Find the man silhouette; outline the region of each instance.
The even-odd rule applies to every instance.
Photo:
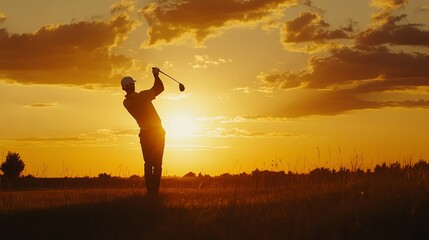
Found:
[[[152,103],[152,100],[162,92],[164,91],[164,86],[159,76],[160,69],[155,67],[152,71],[154,78],[154,84],[151,89],[145,90],[137,93],[135,90],[135,81],[131,76],[124,77],[121,81],[122,89],[127,93],[123,102],[123,104],[127,110],[136,120],[140,128],[140,132],[139,136],[144,160],[144,174],[147,192],[152,195],[157,195],[159,191],[160,182],[162,170],[162,160],[165,143],[165,131],[161,124],[161,120]]]

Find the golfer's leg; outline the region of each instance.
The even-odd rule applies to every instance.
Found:
[[[148,141],[147,136],[140,135],[140,140],[142,151],[144,162],[144,176],[146,188],[148,193],[151,194],[153,191],[154,178],[153,175],[153,158],[151,153],[152,151],[150,141]]]
[[[152,165],[145,163],[144,170],[145,171],[144,176],[147,192],[151,194],[153,191],[154,178],[153,175],[153,169]]]
[[[154,152],[154,191],[158,193],[159,191],[160,184],[162,172],[162,162],[165,144],[165,136],[164,131],[157,136],[157,145]]]

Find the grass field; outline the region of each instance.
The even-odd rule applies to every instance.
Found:
[[[356,171],[331,172],[326,169],[317,169],[308,174],[282,174],[267,172],[259,172],[245,176],[208,177],[163,179],[160,197],[152,198],[147,196],[141,184],[136,186],[70,188],[11,190],[2,190],[0,200],[0,239],[280,239],[429,239],[429,169],[426,163],[418,166],[402,168],[398,165],[384,166],[370,172]]]

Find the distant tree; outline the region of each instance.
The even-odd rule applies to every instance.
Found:
[[[111,177],[111,175],[106,173],[100,173],[98,176],[99,179],[110,179]]]
[[[25,164],[18,153],[11,152],[9,151],[6,157],[6,160],[1,164],[0,169],[4,174],[4,177],[9,178],[18,178],[21,174],[25,167]]]
[[[182,177],[196,177],[196,174],[193,172],[189,172]]]
[[[142,178],[142,177],[139,176],[134,174],[135,175],[132,175],[128,178],[131,179],[138,180]]]

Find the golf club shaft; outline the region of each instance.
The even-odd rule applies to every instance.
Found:
[[[178,83],[181,84],[181,83],[172,77],[165,73],[161,71],[159,72],[165,75]]]

